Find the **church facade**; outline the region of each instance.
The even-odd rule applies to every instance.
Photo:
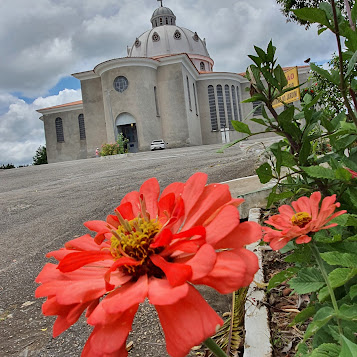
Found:
[[[205,39],[201,39],[196,32],[177,26],[175,14],[166,7],[161,6],[154,11],[151,20],[152,28],[136,38],[132,46],[127,48],[127,57],[109,60],[99,64],[93,70],[72,74],[81,81],[82,100],[53,107],[38,110],[44,124],[47,153],[49,163],[94,157],[96,148],[100,148],[103,143],[114,143],[120,132],[129,140],[128,147],[130,152],[145,151],[150,149],[150,144],[153,140],[162,139],[171,147],[224,143],[241,138],[241,134],[233,130],[231,120],[242,121],[258,103],[240,103],[250,95],[246,90],[250,85],[242,74],[213,71],[214,63],[207,50]],[[299,67],[300,83],[306,80],[309,67]],[[260,130],[259,125],[248,121],[252,131]],[[259,115],[258,111],[253,115]]]

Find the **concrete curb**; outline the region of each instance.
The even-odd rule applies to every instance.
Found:
[[[270,341],[270,332],[267,307],[264,304],[266,297],[265,290],[258,287],[256,283],[260,284],[264,284],[264,276],[262,268],[262,247],[257,243],[253,243],[246,247],[248,249],[256,254],[258,258],[260,267],[258,271],[255,275],[253,283],[249,286],[245,306],[245,341],[243,357],[272,357],[272,347]],[[260,213],[260,208],[252,208],[249,212],[249,221],[251,221],[259,223]]]

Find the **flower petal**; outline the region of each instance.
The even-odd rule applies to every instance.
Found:
[[[148,291],[148,279],[146,275],[142,275],[136,282],[129,282],[124,285],[108,295],[102,302],[103,309],[110,314],[114,314],[118,313],[123,312],[131,307],[144,301],[147,295]]]
[[[241,248],[246,245],[250,244],[259,240],[262,238],[262,227],[255,222],[251,222],[249,221],[239,224],[237,228],[224,238],[216,243],[214,246],[216,249],[231,248]]]
[[[175,287],[171,286],[168,280],[164,279],[151,278],[149,281],[149,285],[148,296],[150,303],[154,305],[170,305],[175,303],[187,295],[189,288],[189,284],[186,283]]]
[[[195,288],[189,286],[188,294],[183,298],[177,302],[170,305],[155,306],[165,335],[167,350],[168,354],[173,357],[185,357],[193,346],[198,345],[203,341],[214,334],[217,327],[222,325],[223,321],[211,307],[206,302]]]
[[[211,272],[203,278],[191,281],[195,284],[204,284],[212,287],[222,294],[230,293],[242,287],[250,284],[259,267],[258,263],[258,259],[255,254],[245,249],[238,249],[240,250],[229,251],[225,251],[217,253],[217,257],[215,265]]]
[[[91,357],[96,356],[100,357],[113,356],[128,356],[125,347],[125,343],[128,335],[131,330],[133,320],[138,308],[138,304],[122,313],[113,315],[110,318],[106,317],[102,321],[95,325],[94,329],[87,342],[83,351],[82,356]],[[94,313],[94,311],[88,320],[89,324],[92,317]],[[97,308],[98,309],[100,307],[101,303]]]
[[[301,236],[296,239],[296,243],[298,244],[309,243],[311,241],[311,237],[310,237],[306,235],[303,235]]]
[[[165,259],[158,255],[151,255],[150,258],[152,262],[162,270],[165,274],[170,284],[174,287],[185,283],[186,281],[191,279],[192,274],[192,270],[190,266],[184,264],[170,263],[165,260]]]
[[[208,244],[204,244],[197,252],[192,259],[188,260],[185,264],[190,266],[192,269],[192,280],[200,279],[207,275],[213,268],[216,261],[216,253],[213,247]]]
[[[151,218],[154,218],[158,216],[158,198],[160,193],[160,189],[159,184],[156,178],[152,178],[150,179],[145,181],[142,185],[140,189],[139,194],[144,196],[145,200],[146,208],[147,212],[149,213]]]

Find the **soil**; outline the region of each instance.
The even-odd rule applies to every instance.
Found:
[[[293,326],[290,325],[296,315],[305,308],[309,301],[309,295],[301,295],[293,294],[286,281],[284,282],[275,288],[271,289],[267,296],[267,305],[270,316],[270,321],[271,341],[273,348],[273,357],[291,357],[295,355],[295,349],[297,345],[301,340],[308,324]],[[270,278],[281,271],[286,270],[290,265],[283,260],[289,254],[282,254],[277,251],[266,250],[263,254],[263,262],[265,281],[269,282]]]

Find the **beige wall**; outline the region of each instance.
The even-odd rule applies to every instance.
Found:
[[[108,141],[112,142],[116,141],[114,127],[115,121],[119,114],[126,112],[130,114],[135,118],[138,138],[138,146],[139,150],[148,150],[151,142],[153,140],[162,138],[161,123],[161,119],[156,115],[156,111],[154,91],[154,86],[157,86],[156,75],[156,70],[152,68],[143,66],[129,66],[109,70],[103,73],[101,77],[102,81],[102,92],[105,97],[104,105],[105,111],[106,125]],[[113,86],[113,82],[117,76],[122,76],[126,77],[129,83],[128,88],[123,92],[116,91]],[[112,119],[111,110],[113,115]]]
[[[46,140],[46,146],[48,162],[51,163],[72,160],[87,158],[87,144],[86,140],[80,140],[78,116],[83,113],[83,109],[68,111],[60,113],[43,115]],[[55,119],[59,116],[62,120],[64,138],[64,142],[57,142]],[[86,125],[86,119],[84,119]],[[86,132],[87,134],[87,127]]]
[[[87,148],[87,157],[95,157],[95,151],[97,147],[100,148],[102,144],[107,143],[107,134],[105,120],[103,101],[101,79],[99,78],[93,78],[95,79],[82,80],[81,84],[83,103],[84,114],[86,130]]]
[[[157,72],[158,94],[159,98],[160,114],[162,126],[162,131],[164,140],[169,143],[169,147],[178,147],[186,145],[189,137],[189,131],[187,121],[187,109],[188,103],[186,102],[185,87],[182,70],[182,64],[178,63],[176,64],[166,65],[158,68]]]

